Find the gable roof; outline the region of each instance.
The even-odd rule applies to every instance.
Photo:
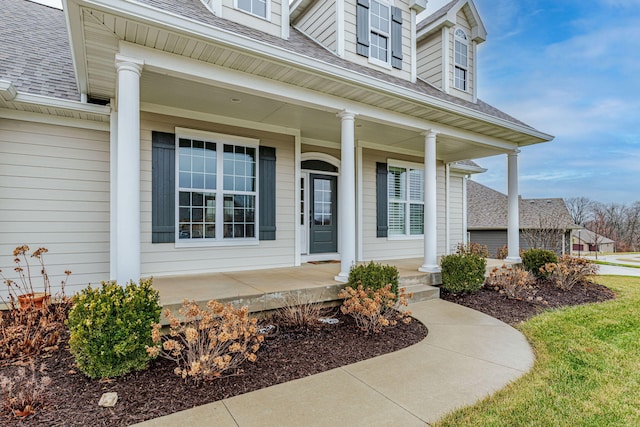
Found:
[[[580,241],[591,244],[595,244],[597,238],[599,244],[604,244],[615,243],[615,241],[606,237],[602,235],[598,235],[598,234],[588,229],[584,228],[580,228],[579,231],[574,232],[574,236],[577,236]]]
[[[467,185],[467,226],[469,230],[498,230],[507,229],[508,219],[508,196],[474,181],[468,180]],[[519,198],[519,213],[520,229],[556,228],[565,230],[579,228],[573,221],[563,199],[559,198],[537,199],[525,199]]]
[[[484,42],[487,36],[487,32],[485,27],[474,3],[472,0],[453,0],[425,18],[417,24],[416,29],[417,39],[419,40],[427,35],[444,26],[449,27],[455,25],[458,11],[464,8],[470,16],[470,24],[472,28],[471,38],[478,43]]]
[[[0,58],[0,79],[10,81],[17,90],[25,92],[70,100],[80,100],[80,95],[77,86],[66,27],[65,15],[62,10],[23,0],[0,0],[0,39],[2,43]]]

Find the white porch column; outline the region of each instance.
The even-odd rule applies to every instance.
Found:
[[[519,239],[519,212],[518,167],[518,153],[521,151],[516,149],[507,154],[508,160],[508,225],[507,238],[508,254],[506,261],[518,263],[522,261],[519,255],[519,250],[520,246]]]
[[[339,213],[338,217],[340,238],[341,246],[340,250],[341,256],[341,270],[335,280],[341,282],[347,282],[350,270],[355,261],[356,238],[355,203],[356,198],[355,183],[355,114],[347,111],[342,111],[337,115],[341,120],[341,156],[340,183],[338,191],[338,196],[339,204],[338,209]]]
[[[116,278],[119,284],[123,286],[130,280],[138,281],[140,277],[140,145],[140,86],[139,82],[143,63],[138,60],[117,55],[116,60],[118,89],[117,94],[118,111],[117,130],[116,209]]]
[[[422,272],[441,272],[437,262],[437,208],[436,159],[436,138],[437,132],[430,130],[422,134],[425,136],[424,172],[424,186],[425,190],[424,201],[424,263],[418,270]]]

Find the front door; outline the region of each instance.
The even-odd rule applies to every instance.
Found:
[[[309,184],[310,207],[311,213],[309,231],[309,253],[313,254],[320,253],[337,253],[337,176],[317,174],[309,174]]]

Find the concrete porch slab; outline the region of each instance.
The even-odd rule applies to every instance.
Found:
[[[337,296],[344,284],[333,280],[340,270],[340,263],[326,263],[316,264],[306,263],[298,267],[294,267],[187,275],[154,277],[153,286],[160,292],[160,303],[164,307],[176,312],[185,297],[203,304],[212,299],[225,303],[231,303],[238,306],[248,306],[251,312],[256,312],[276,309],[285,305],[289,297],[293,297],[302,302],[329,302],[337,300]],[[439,289],[430,285],[439,284],[440,278],[439,274],[419,273],[418,269],[422,263],[422,259],[414,258],[400,260],[376,261],[382,264],[395,265],[398,269],[400,276],[400,286],[405,286],[415,294],[414,302],[426,300],[439,297]]]

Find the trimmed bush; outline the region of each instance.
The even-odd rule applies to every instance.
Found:
[[[474,292],[480,289],[485,280],[486,264],[486,259],[476,254],[469,253],[467,254],[455,254],[444,256],[441,261],[442,280],[443,282],[442,287],[446,290],[453,293],[467,293]]]
[[[152,288],[152,280],[140,280],[139,286],[131,282],[124,288],[113,282],[103,282],[101,287],[95,289],[90,286],[75,296],[68,320],[70,332],[70,349],[80,370],[91,378],[107,378],[119,376],[134,370],[144,370],[151,359],[146,350],[146,346],[153,346],[152,335],[152,326],[159,321],[161,309],[158,292]]]
[[[391,291],[394,295],[398,295],[398,286],[399,272],[395,266],[378,264],[371,261],[370,263],[353,266],[350,271],[347,286],[353,289],[357,289],[360,284],[364,290],[378,290],[384,288],[386,285],[391,284]]]
[[[541,270],[548,263],[558,263],[558,258],[555,252],[549,250],[539,249],[527,249],[529,250],[523,251],[521,255],[523,266],[537,278],[548,278],[551,273]]]

